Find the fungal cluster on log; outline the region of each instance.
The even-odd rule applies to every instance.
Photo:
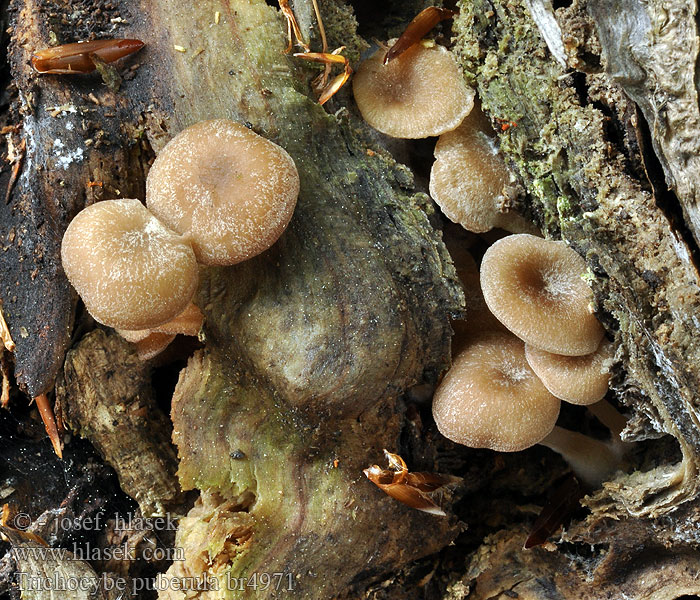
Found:
[[[499,152],[492,126],[475,101],[475,93],[465,86],[463,75],[449,50],[425,39],[406,48],[389,63],[389,48],[382,48],[360,65],[353,81],[354,98],[365,121],[388,136],[411,139],[439,135],[430,176],[430,194],[448,218],[473,233],[485,233],[496,227],[514,233],[491,244],[482,258],[480,272],[468,251],[462,254],[456,268],[467,291],[469,323],[457,323],[454,362],[433,396],[433,415],[439,430],[448,438],[466,446],[509,452],[518,451],[539,443],[561,453],[586,485],[597,486],[619,466],[622,454],[619,438],[622,418],[611,406],[592,410],[613,434],[610,444],[556,426],[562,400],[583,406],[602,402],[607,393],[614,350],[591,308],[592,293],[583,279],[587,263],[564,242],[543,240],[534,226],[518,213],[507,209],[508,188],[514,180]]]
[[[196,123],[173,138],[160,152],[147,176],[146,207],[137,199],[107,200],[87,207],[76,216],[67,228],[62,245],[62,261],[67,277],[83,300],[88,311],[99,323],[116,329],[128,341],[134,342],[142,359],[151,358],[170,343],[176,334],[197,335],[204,318],[192,301],[198,282],[198,265],[233,265],[265,251],[278,239],[291,219],[299,191],[299,177],[293,160],[282,148],[236,122],[221,119]]]
[[[481,262],[480,285],[486,305],[507,331],[494,331],[488,326],[465,341],[450,370],[436,391],[433,401],[433,415],[439,430],[447,437],[464,445],[509,452],[521,450],[539,443],[561,453],[584,483],[595,486],[620,465],[619,420],[607,418],[611,408],[594,409],[594,413],[614,434],[610,444],[556,426],[561,400],[580,405],[601,403],[608,390],[609,370],[613,355],[612,345],[604,339],[603,328],[590,310],[591,292],[582,277],[586,269],[585,261],[563,242],[550,241],[528,234],[504,236],[486,250]]]

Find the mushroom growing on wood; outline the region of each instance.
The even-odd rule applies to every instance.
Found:
[[[436,391],[433,400],[433,416],[441,433],[455,442],[469,446],[507,452],[519,451],[534,445],[550,433],[559,415],[560,401],[548,391],[526,362],[523,342],[508,333],[491,333],[476,340],[458,355]]]
[[[441,135],[435,147],[435,158],[430,175],[430,195],[450,220],[475,233],[482,233],[497,227],[513,232],[531,232],[535,229],[532,224],[516,212],[505,210],[506,194],[505,190],[512,180],[511,174],[499,152],[496,139],[482,112],[476,106],[457,128]]]
[[[198,262],[209,265],[231,265],[250,258],[266,250],[279,238],[291,219],[299,191],[300,181],[294,162],[284,149],[236,122],[220,119],[199,122],[176,135],[161,151],[154,162],[147,177],[146,200],[148,208],[171,229],[190,237]]]
[[[579,356],[564,356],[547,352],[526,344],[525,348],[528,363],[541,380],[547,389],[555,396],[569,403],[580,405],[588,405],[596,403],[606,395],[610,378],[609,368],[613,354],[613,344],[604,339],[596,351],[590,354]]]
[[[77,215],[69,225],[63,238],[61,253],[64,270],[69,280],[83,300],[88,311],[98,322],[111,327],[128,330],[149,329],[167,322],[183,312],[190,302],[196,290],[198,279],[198,268],[193,250],[188,240],[167,228],[137,200],[131,199],[101,201],[88,207]]]
[[[440,432],[453,441],[473,448],[485,448],[505,452],[519,451],[540,443],[562,455],[582,481],[591,486],[597,485],[617,468],[621,457],[605,443],[555,425],[560,410],[560,400],[549,392],[529,366],[525,357],[524,343],[509,333],[491,333],[476,340],[459,354],[435,393],[433,400],[433,416]]]
[[[550,241],[527,234],[516,234],[498,240],[486,251],[481,264],[481,282],[485,300],[491,311],[507,328],[529,344],[552,353],[570,356],[590,354],[596,350],[603,336],[603,328],[590,309],[593,294],[581,277],[586,271],[586,262],[562,241]]]
[[[474,103],[474,91],[465,85],[463,75],[452,53],[443,47],[425,40],[412,46],[387,64],[383,64],[387,50],[382,48],[360,65],[353,79],[353,90],[356,103],[364,119],[374,128],[390,136],[400,138],[422,138],[439,135],[456,128],[471,110]]]

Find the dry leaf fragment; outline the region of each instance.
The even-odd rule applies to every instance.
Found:
[[[362,471],[366,477],[387,494],[393,498],[413,508],[438,516],[446,516],[445,512],[428,496],[438,492],[448,484],[457,482],[458,478],[423,472],[410,473],[404,461],[398,454],[389,453],[385,448],[384,453],[390,468],[383,469],[376,464]]]
[[[31,64],[36,71],[43,74],[70,74],[89,73],[95,70],[96,66],[93,57],[108,63],[115,61],[139,50],[145,45],[142,41],[134,39],[106,39],[84,42],[71,43],[36,51],[31,58]]]
[[[8,326],[5,320],[3,315],[1,305],[0,307],[0,339],[4,346],[7,351],[12,352],[15,350],[15,344],[13,340]]]
[[[456,12],[443,8],[432,6],[420,12],[409,24],[405,30],[389,50],[386,55],[383,62],[386,64],[420,41],[436,24],[443,20],[451,18],[457,14]]]

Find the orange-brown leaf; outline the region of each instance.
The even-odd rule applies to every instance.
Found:
[[[457,12],[443,8],[433,6],[425,9],[418,14],[409,24],[406,29],[389,50],[384,59],[384,64],[386,64],[404,52],[409,48],[418,42],[439,22],[453,17]]]
[[[43,74],[65,74],[88,73],[94,71],[96,67],[92,57],[93,55],[105,62],[110,63],[135,52],[141,49],[145,45],[142,41],[134,39],[110,39],[71,43],[38,51],[32,55],[31,62],[34,69]]]
[[[383,469],[376,464],[363,471],[367,478],[388,495],[412,508],[440,516],[446,516],[446,514],[429,495],[438,491],[447,484],[455,482],[456,478],[429,473],[420,472],[414,473],[409,472],[402,457],[384,450],[385,456],[389,465],[388,469]]]

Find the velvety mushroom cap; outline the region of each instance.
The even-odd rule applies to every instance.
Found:
[[[146,329],[168,321],[180,313],[188,305],[196,290],[198,278],[198,268],[192,247],[186,240],[166,227],[136,199],[121,199],[100,202],[87,207],[77,215],[69,225],[63,238],[61,253],[64,270],[69,280],[83,300],[89,312],[98,322],[111,327],[133,330]]]
[[[518,234],[505,237],[493,244],[484,255],[481,266],[481,282],[485,300],[492,313],[511,331],[529,344],[552,353],[570,356],[590,354],[596,350],[603,336],[603,328],[589,309],[593,294],[581,277],[586,271],[585,261],[563,242],[546,240],[527,234]]]
[[[438,135],[456,128],[473,107],[475,92],[465,85],[463,75],[452,53],[442,46],[419,42],[387,64],[382,64],[387,50],[381,49],[360,65],[353,79],[353,90],[356,103],[364,119],[374,128],[390,136],[400,138],[421,138]]]
[[[502,213],[499,208],[503,199],[503,189],[510,180],[510,174],[499,152],[494,138],[478,127],[475,118],[470,114],[459,127],[440,136],[435,148],[435,161],[432,166],[429,183],[431,196],[450,220],[461,225],[467,230],[478,233],[486,232],[495,227],[507,228],[507,213]]]
[[[299,191],[299,177],[293,160],[285,150],[238,123],[222,119],[200,122],[182,131],[163,148],[151,168],[147,180],[146,199],[148,208],[169,227],[191,237],[197,259],[203,264],[218,265],[235,264],[263,252],[275,242],[286,228],[292,216]]]
[[[477,448],[488,448],[499,451],[519,451],[538,443],[553,429],[559,413],[560,401],[548,392],[526,361],[523,341],[508,333],[492,333],[478,339],[459,354],[435,393],[433,401],[433,416],[441,433],[455,442]]]
[[[526,357],[533,370],[539,377],[550,392],[557,397],[572,404],[583,405],[589,405],[597,402],[605,396],[608,389],[610,377],[609,368],[613,353],[613,345],[604,339],[595,352],[584,356],[565,356],[554,354],[538,349],[526,343]]]

